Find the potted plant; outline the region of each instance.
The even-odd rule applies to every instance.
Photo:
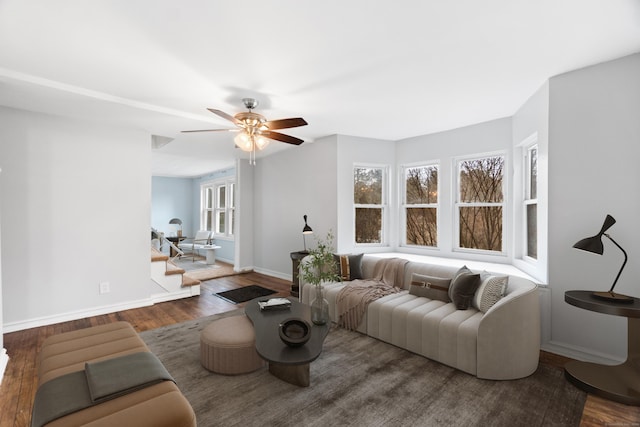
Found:
[[[316,248],[309,250],[309,254],[300,265],[300,277],[306,282],[314,285],[315,289],[315,297],[311,304],[312,323],[317,324],[325,324],[329,320],[328,309],[328,302],[324,298],[322,284],[327,283],[336,282],[341,280],[333,254],[333,235],[331,231],[328,231],[326,239],[316,238]]]

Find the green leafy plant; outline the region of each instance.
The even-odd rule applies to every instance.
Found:
[[[316,248],[309,250],[309,255],[300,266],[300,277],[306,282],[314,285],[317,287],[326,282],[339,282],[341,279],[338,273],[337,265],[333,256],[333,235],[331,230],[327,234],[326,239],[316,238]]]

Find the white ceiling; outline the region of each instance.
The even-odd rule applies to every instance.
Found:
[[[445,130],[512,115],[550,76],[640,51],[640,0],[393,0],[258,1],[254,0],[0,0],[0,105],[135,128],[153,134],[176,139],[153,153],[152,174],[166,176],[196,176],[232,165],[234,157],[247,155],[233,148],[232,133],[181,134],[180,130],[231,127],[230,123],[206,111],[207,106],[233,114],[245,110],[240,99],[249,96],[261,101],[256,111],[271,119],[303,116],[310,125],[281,131],[309,141],[332,133],[395,140]],[[268,155],[280,149],[296,149],[275,141],[261,154]]]

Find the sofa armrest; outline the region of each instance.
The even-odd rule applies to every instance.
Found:
[[[498,380],[522,378],[532,374],[537,368],[539,360],[540,346],[540,305],[537,286],[532,282],[532,286],[519,289],[506,296],[492,307],[483,317],[478,328],[477,347],[477,377]]]

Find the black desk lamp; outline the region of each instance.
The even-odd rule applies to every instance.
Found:
[[[605,232],[617,222],[611,215],[607,215],[603,225],[600,231],[597,235],[583,239],[572,246],[575,248],[602,255],[604,251],[602,236],[606,237],[614,243],[624,254],[624,261],[609,291],[605,292],[593,292],[591,296],[611,302],[622,303],[633,303],[634,299],[631,297],[613,292],[615,286],[628,259],[627,254],[623,248],[612,238]]]
[[[305,224],[302,232],[303,236],[304,252],[307,252],[306,245],[306,240],[305,235],[309,234],[313,234],[313,230],[311,228],[307,223],[307,214],[303,215],[303,216]]]

